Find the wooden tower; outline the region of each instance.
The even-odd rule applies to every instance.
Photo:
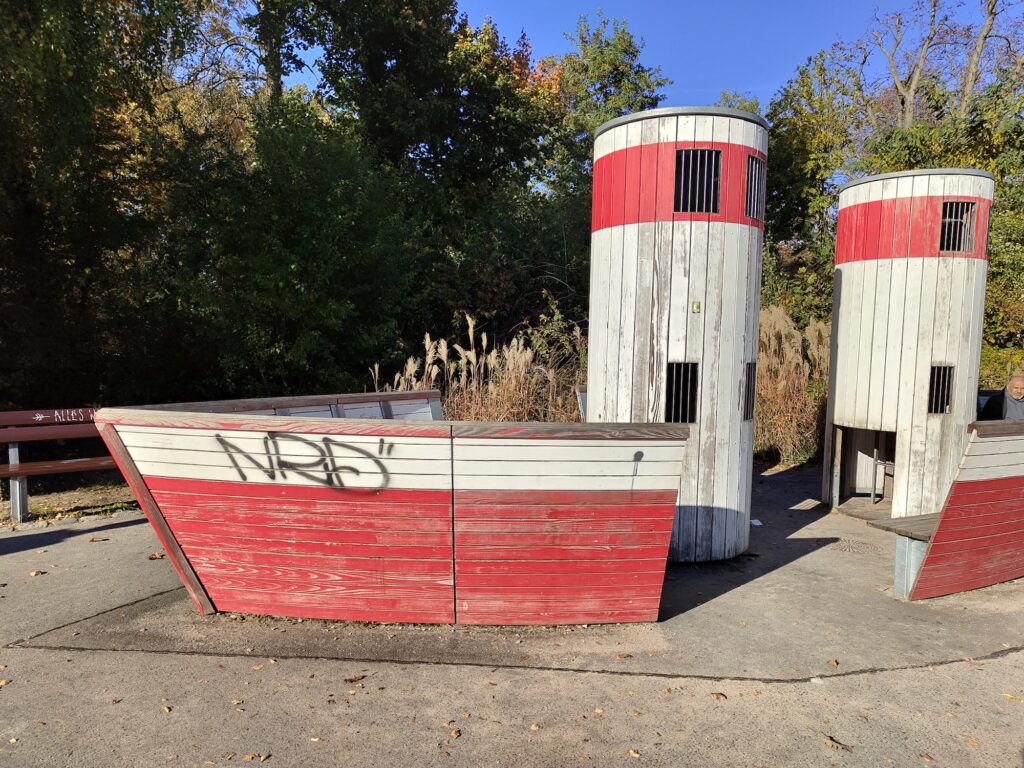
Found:
[[[614,119],[598,128],[595,145],[590,311],[587,420],[595,422],[671,422],[691,425],[669,557],[677,561],[717,560],[736,556],[748,547],[751,491],[755,363],[757,355],[767,140],[766,122],[753,114],[727,108],[687,107],[651,110]]]
[[[995,181],[988,173],[965,169],[941,169],[887,174],[856,180],[840,190],[823,501],[837,507],[861,497],[886,504],[868,508],[884,513],[890,504],[892,517],[935,513],[941,509],[968,439],[967,425],[976,419],[979,365],[987,270],[986,241]]]

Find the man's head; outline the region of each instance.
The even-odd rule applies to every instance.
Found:
[[[1018,400],[1024,399],[1024,374],[1014,374],[1010,379],[1006,388],[1007,392],[1013,399]]]

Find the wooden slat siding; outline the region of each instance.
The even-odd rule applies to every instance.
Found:
[[[97,429],[144,513],[153,527],[160,543],[176,571],[190,597],[201,614],[209,614],[215,612],[213,605],[168,525],[139,472],[113,426],[97,418]]]
[[[896,533],[903,536],[921,541],[929,541],[934,533],[940,516],[937,512],[933,514],[868,521],[869,526]]]
[[[33,462],[23,462],[11,465],[0,465],[0,478],[23,477],[82,472],[98,470],[114,469],[117,465],[112,457],[89,458]]]
[[[967,445],[959,471],[952,485],[911,593],[910,600],[929,598],[982,587],[1024,577],[1024,426],[1018,426],[1019,435],[1011,440],[999,435],[987,437],[974,430]],[[1000,440],[1000,448],[1013,449],[1022,459],[1012,465],[998,460],[1007,453],[995,453],[990,450],[989,440]]]
[[[940,256],[938,238],[929,235],[938,232],[943,202],[955,200],[975,203],[978,220],[973,251],[954,254],[958,258],[986,260],[987,230],[981,223],[988,222],[992,200],[971,195],[944,195],[940,193],[915,194],[907,198],[900,196],[892,203],[882,200],[863,200],[839,209],[839,232],[846,234],[863,223],[867,216],[892,214],[895,228],[910,233],[906,240],[901,236],[897,241],[902,247],[905,242],[906,254],[898,254],[895,258],[932,258]],[[868,241],[855,238],[852,245],[837,250],[837,264],[886,258],[873,249]],[[955,178],[918,176],[913,179],[917,184],[926,184],[929,178]],[[861,184],[853,188],[870,187],[881,182]]]
[[[272,409],[296,409],[352,403],[383,402],[398,402],[407,400],[440,399],[440,392],[436,390],[416,390],[418,391],[344,394],[334,394],[265,398],[205,401],[134,406],[132,410],[160,410],[217,413],[230,413]]]
[[[762,228],[764,223],[745,215],[745,187],[732,190],[728,196],[721,195],[719,213],[676,213],[670,208],[658,208],[656,200],[646,199],[647,207],[624,205],[621,209],[615,204],[600,216],[592,217],[593,232],[605,228],[667,220],[684,221],[713,221],[721,223],[733,223]],[[623,188],[623,199],[639,200],[639,179],[631,173],[631,163],[642,155],[644,147],[637,145],[632,147],[624,146],[598,160],[594,167],[602,166],[599,179],[600,184]],[[698,135],[693,142],[679,140],[668,147],[673,153],[681,149],[714,149],[721,152],[722,176],[733,175],[741,169],[745,170],[747,157],[753,154],[765,160],[764,153],[757,149]],[[745,122],[722,117],[695,116],[696,123],[707,122],[734,123]],[[674,182],[674,174],[672,179],[659,177],[658,199]],[[679,116],[680,123],[690,116]],[[638,123],[630,123],[627,128]],[[658,122],[656,118],[649,122]],[[613,130],[622,131],[622,127]]]
[[[401,425],[410,437],[365,434],[368,422],[346,421],[339,424],[356,434],[330,433],[362,450],[388,442],[379,458],[392,483],[384,490],[328,487],[291,470],[285,482],[246,466],[247,482],[242,481],[216,442],[209,415],[194,430],[181,427],[195,417],[185,413],[174,428],[173,440],[161,446],[153,427],[123,426],[129,439],[157,443],[159,447],[128,447],[136,466],[144,470],[148,491],[187,558],[198,557],[196,571],[215,609],[313,618],[449,623],[454,621],[451,510],[451,427]],[[250,418],[248,424],[278,427],[284,421],[290,434],[307,437],[309,428],[332,421]],[[223,431],[225,438],[247,449],[263,443],[259,429]],[[291,459],[308,459],[300,444],[288,440]],[[402,458],[405,439],[418,458]],[[300,558],[300,567],[289,567],[289,559]],[[412,577],[403,574],[403,564],[409,564]],[[355,467],[360,459],[344,460]]]
[[[605,358],[606,353],[608,298],[608,281],[611,241],[611,230],[606,229],[591,233],[591,276],[588,329],[587,411],[586,422],[601,422],[607,420],[604,404],[604,394],[607,384]],[[598,206],[600,190],[595,186],[594,206]]]
[[[396,423],[386,420],[295,419],[284,416],[254,416],[243,413],[201,413],[119,408],[105,408],[97,412],[96,420],[116,425],[125,425],[134,430],[139,427],[156,427],[172,429],[236,430],[282,433],[296,433],[326,435],[368,435],[382,437],[446,437],[450,435],[450,427],[443,424]]]
[[[563,451],[561,460],[551,460],[547,475],[531,477],[528,486],[518,482],[524,472],[539,469],[530,459],[511,456],[504,461],[492,461],[491,487],[466,488],[477,480],[477,465],[467,458],[480,449],[480,438],[461,438],[456,428],[453,444],[456,613],[460,624],[502,624],[594,623],[656,620],[682,465],[683,441],[675,440],[676,460],[656,463],[661,475],[642,477],[635,472],[643,463],[633,442],[623,440],[617,448],[552,437],[546,443]],[[587,462],[592,454],[600,457],[601,477],[577,475],[575,466]],[[637,489],[646,478],[648,489]],[[545,480],[548,490],[537,489]],[[617,453],[619,461],[608,460]]]
[[[694,302],[704,303],[706,282],[706,223],[676,220],[673,224],[673,291],[682,301],[681,305],[671,307],[669,320],[670,334],[669,362],[702,362],[703,327],[704,315],[692,313]],[[700,453],[700,424],[699,419],[691,427],[691,432],[684,449],[686,470],[680,478],[680,490],[670,558],[674,560],[691,561],[696,559],[697,494]],[[679,116],[677,128],[678,141],[693,141],[696,135],[696,116]]]
[[[636,234],[629,232],[627,227],[619,226],[612,228],[608,281],[607,316],[604,361],[605,365],[604,380],[604,411],[607,421],[618,421],[618,403],[620,395],[628,399],[630,392],[621,393],[619,377],[622,342],[621,328],[623,296],[623,275],[630,269],[627,264],[626,243]],[[629,125],[623,125],[612,130],[615,152],[609,158],[611,174],[608,181],[611,190],[609,215],[623,218],[628,192],[624,180],[627,170],[628,155],[623,150],[627,148]]]
[[[652,298],[652,330],[649,356],[651,368],[648,385],[647,414],[640,420],[654,423],[664,420],[666,392],[667,365],[670,359],[670,316],[673,299],[674,269],[675,262],[674,223],[666,221],[657,223]],[[658,174],[669,174],[674,162],[671,148],[665,145],[676,140],[678,119],[674,116],[658,119],[656,167]],[[656,197],[655,204],[660,211],[667,203]],[[658,185],[658,196],[667,194],[665,185]]]

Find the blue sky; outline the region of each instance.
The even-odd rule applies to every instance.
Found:
[[[665,89],[665,106],[713,104],[724,89],[751,93],[761,99],[762,109],[807,57],[841,39],[852,41],[863,34],[875,16],[910,7],[912,0],[881,0],[877,2],[822,0],[722,0],[712,3],[689,0],[607,0],[596,4],[532,0],[504,3],[491,0],[459,0],[459,6],[476,26],[490,15],[502,35],[511,42],[525,30],[538,58],[569,50],[564,35],[574,29],[581,13],[593,18],[599,9],[608,17],[625,19],[632,33],[646,42],[641,61],[650,66],[660,66],[664,75],[675,81]]]

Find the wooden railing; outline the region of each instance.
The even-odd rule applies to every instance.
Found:
[[[93,422],[93,408],[74,408],[70,409],[44,409],[24,411],[0,412],[0,444],[7,444],[8,463],[0,466],[0,478],[9,479],[10,485],[11,516],[14,523],[24,522],[28,509],[27,477],[34,476],[116,469],[116,464],[110,455],[60,460],[25,462],[21,461],[21,448],[23,443],[30,443],[59,440],[99,438],[99,434]]]

